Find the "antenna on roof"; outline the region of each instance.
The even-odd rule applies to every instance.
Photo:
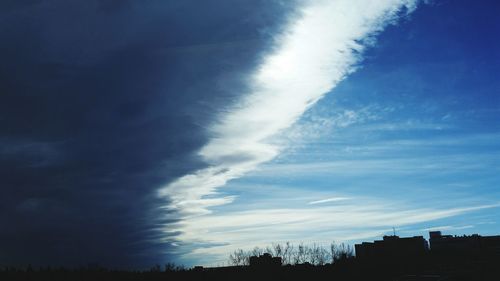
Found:
[[[396,236],[395,226],[394,228],[393,226],[393,236]]]

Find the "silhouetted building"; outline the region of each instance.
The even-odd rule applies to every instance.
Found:
[[[250,260],[250,266],[257,267],[280,267],[282,264],[282,259],[279,257],[273,257],[268,253],[264,253],[263,255],[257,256],[251,256],[249,262]]]
[[[428,233],[430,237],[429,241],[432,253],[438,255],[440,255],[474,257],[489,256],[496,256],[500,257],[500,236],[483,236],[476,234],[460,236],[442,235],[440,231],[432,231]]]
[[[384,236],[382,240],[377,240],[373,242],[365,242],[355,245],[356,258],[363,259],[377,259],[384,260],[405,259],[409,259],[421,257],[427,253],[429,249],[427,241],[421,236],[408,237],[402,238],[395,236]]]

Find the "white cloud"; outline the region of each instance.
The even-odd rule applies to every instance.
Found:
[[[446,225],[442,225],[444,226],[440,226],[427,228],[422,229],[422,231],[437,231],[454,230],[461,230],[465,229],[474,228],[474,225],[466,225],[458,226]]]
[[[314,142],[323,137],[332,135],[340,128],[345,128],[354,125],[358,125],[368,121],[372,121],[382,118],[378,114],[376,106],[371,105],[362,108],[352,109],[339,109],[333,114],[331,114],[331,108],[328,108],[329,112],[326,114],[313,114],[306,120],[302,119],[285,132],[278,137],[285,142],[292,143],[296,146],[301,144]]]
[[[318,204],[319,204],[335,202],[343,201],[351,199],[347,197],[330,197],[332,198],[328,198],[319,200],[312,201],[307,204],[313,205]]]
[[[262,247],[275,242],[289,241],[295,243],[300,242],[326,244],[334,240],[338,242],[378,237],[395,227],[399,228],[425,222],[434,221],[485,209],[499,207],[500,204],[479,205],[470,207],[441,209],[425,208],[412,208],[403,204],[396,204],[374,199],[353,198],[349,204],[337,205],[331,205],[303,208],[264,209],[215,214],[210,216],[201,216],[187,221],[184,226],[184,231],[179,238],[185,241],[195,241],[201,237],[214,245],[210,247],[199,248],[183,257],[189,260],[202,254],[210,254],[212,261],[216,263],[224,261],[232,250],[239,248],[248,250],[256,246]],[[442,230],[450,229],[445,226]]]
[[[291,176],[304,176],[337,175],[368,175],[373,174],[404,175],[427,174],[431,172],[435,174],[448,174],[468,172],[481,171],[487,167],[496,165],[498,163],[499,153],[491,152],[492,153],[473,154],[467,153],[442,156],[419,156],[386,158],[372,159],[362,158],[356,159],[315,162],[304,161],[300,163],[274,163],[262,165],[252,173],[252,176],[262,178],[271,178]],[[388,151],[392,148],[389,145],[382,148]]]
[[[354,0],[319,1],[306,1],[299,14],[280,35],[276,36],[275,47],[272,52],[263,56],[261,64],[248,79],[250,90],[239,103],[219,116],[218,121],[209,128],[211,139],[198,153],[210,167],[182,177],[159,190],[159,195],[168,198],[168,209],[175,211],[176,215],[190,221],[210,213],[209,207],[226,204],[232,201],[233,197],[214,198],[217,194],[217,189],[225,185],[229,180],[237,178],[256,168],[260,164],[275,158],[280,152],[281,147],[268,140],[289,127],[310,107],[339,83],[347,75],[355,70],[365,46],[373,43],[373,36],[388,24],[396,20],[398,12],[405,8],[409,12],[415,9],[416,0],[382,0],[376,1]],[[203,236],[202,229],[192,230],[189,237],[183,239],[197,239]],[[287,216],[280,216],[276,223],[287,223]],[[187,232],[183,223],[177,225],[180,231]],[[294,216],[299,218],[307,213]],[[266,214],[262,219],[270,219]]]
[[[299,18],[292,22],[282,35],[277,36],[275,51],[264,57],[262,63],[248,81],[252,91],[229,112],[220,116],[219,121],[210,128],[212,137],[199,153],[211,167],[180,178],[159,191],[159,195],[169,197],[172,202],[171,208],[188,213],[201,212],[203,208],[215,205],[222,202],[205,203],[203,197],[214,193],[216,188],[223,186],[227,181],[241,176],[254,168],[259,164],[272,159],[279,153],[279,147],[270,144],[267,140],[294,123],[300,115],[332,88],[348,74],[355,70],[356,64],[361,58],[360,53],[364,50],[363,41],[381,30],[387,23],[395,18],[397,12],[405,7],[411,11],[415,6],[415,1],[396,0],[374,1],[331,1],[308,1],[302,9]],[[204,205],[196,209],[195,204]]]

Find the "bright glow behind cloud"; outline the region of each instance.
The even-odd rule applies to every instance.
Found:
[[[209,207],[230,203],[234,197],[216,197],[216,190],[232,179],[240,177],[262,163],[271,160],[279,154],[280,146],[271,143],[270,138],[292,125],[304,112],[324,95],[330,91],[347,75],[355,70],[365,46],[373,41],[373,36],[396,18],[398,12],[405,9],[408,13],[414,9],[416,0],[383,0],[377,1],[353,0],[321,1],[306,1],[296,19],[293,19],[283,33],[276,36],[275,47],[272,52],[264,56],[260,65],[248,80],[250,91],[232,109],[219,116],[219,120],[209,129],[212,137],[206,145],[198,153],[210,166],[182,177],[159,190],[159,195],[169,199],[168,209],[186,220],[210,213]],[[186,224],[180,223],[177,230],[182,231]],[[168,230],[172,231],[174,225],[170,225]]]

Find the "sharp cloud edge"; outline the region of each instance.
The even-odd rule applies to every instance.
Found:
[[[384,0],[372,1],[358,0],[322,1],[308,1],[301,7],[296,19],[292,20],[284,32],[276,37],[274,51],[264,56],[260,65],[249,78],[250,92],[227,113],[221,114],[219,120],[209,128],[212,137],[198,153],[210,166],[184,176],[159,189],[158,196],[169,199],[167,209],[175,211],[176,215],[186,218],[210,213],[209,207],[230,203],[235,198],[230,196],[214,198],[217,188],[224,186],[228,181],[242,176],[259,165],[276,157],[280,151],[280,146],[271,143],[269,139],[290,126],[311,106],[332,89],[347,75],[353,72],[362,58],[361,54],[366,46],[373,42],[373,37],[388,24],[394,22],[401,11],[409,13],[415,9],[418,0]]]

